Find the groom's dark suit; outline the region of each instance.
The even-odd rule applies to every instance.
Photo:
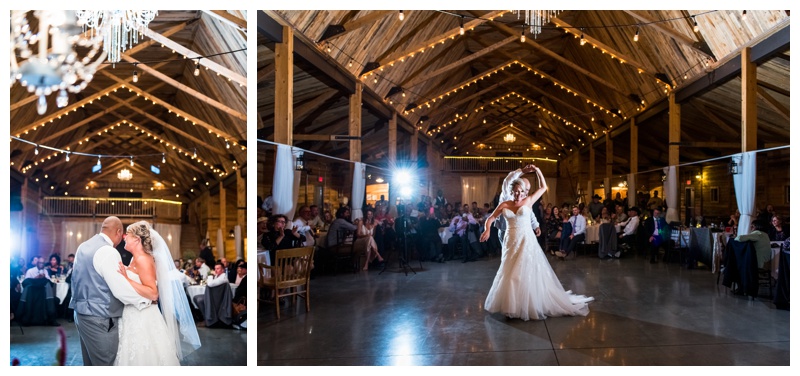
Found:
[[[119,344],[118,321],[122,315],[125,304],[134,305],[140,309],[150,305],[150,301],[138,295],[132,287],[119,272],[118,265],[121,259],[110,238],[104,234],[98,234],[81,244],[77,249],[72,276],[72,288],[73,294],[69,306],[75,313],[75,323],[79,333],[84,365],[113,365]]]

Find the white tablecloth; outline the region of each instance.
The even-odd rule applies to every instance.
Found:
[[[770,272],[773,278],[778,279],[778,270],[780,258],[781,245],[783,244],[783,241],[771,241],[772,259],[772,263],[770,268]]]
[[[188,297],[191,303],[195,308],[199,309],[199,308],[194,301],[194,296],[201,295],[205,294],[206,285],[190,285],[185,288]],[[230,288],[232,293],[234,294],[237,286],[233,283],[229,283]]]
[[[60,281],[59,282],[54,284],[55,286],[55,292],[56,296],[59,300],[59,304],[63,304],[66,297],[69,291],[69,283]]]
[[[266,264],[267,266],[271,266],[270,255],[269,251],[265,251],[257,253],[257,262]],[[259,269],[260,277],[263,281],[264,280],[269,277],[270,277],[270,270],[266,270],[266,274],[261,273]]]
[[[585,234],[585,238],[584,242],[587,244],[592,243],[598,243],[599,241],[599,234],[600,224],[594,224],[596,225],[587,226],[586,229]]]
[[[448,244],[449,240],[453,235],[453,234],[449,229],[449,227],[440,227],[438,230],[439,236],[441,239],[443,244]]]
[[[713,254],[712,261],[711,272],[714,273],[722,266],[722,262],[729,235],[728,233],[720,232],[712,233],[713,243]]]

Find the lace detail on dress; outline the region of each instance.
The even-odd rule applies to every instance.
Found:
[[[176,352],[174,340],[169,336],[164,319],[157,305],[153,305],[140,310],[131,305],[126,305],[123,310],[123,316],[118,320],[119,326],[119,345],[114,365],[124,366],[149,365],[180,365]],[[139,281],[138,275],[128,270],[128,275],[133,279]]]

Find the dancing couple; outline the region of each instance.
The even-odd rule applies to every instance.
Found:
[[[180,360],[201,346],[200,341],[184,292],[180,274],[175,268],[171,255],[164,239],[145,220],[128,225],[127,233],[123,233],[123,223],[116,217],[108,217],[103,221],[101,232],[80,245],[76,253],[72,278],[73,295],[69,307],[75,311],[74,321],[79,334],[84,365],[180,365]],[[119,252],[114,248],[125,238],[125,249],[133,254],[133,259],[127,267],[123,265]]]
[[[512,179],[509,185],[505,180],[501,197],[507,201],[500,202],[486,222],[484,231],[480,239],[482,243],[489,238],[492,224],[499,216],[504,216],[507,223],[502,242],[502,252],[501,263],[483,307],[490,312],[501,312],[509,318],[519,318],[526,321],[530,319],[544,319],[550,316],[571,316],[588,314],[588,303],[594,298],[574,294],[570,291],[565,291],[549,263],[537,240],[531,225],[532,206],[547,190],[545,179],[539,168],[529,165],[508,175]],[[538,178],[539,186],[533,194],[528,195],[530,184],[527,180],[517,176],[535,171]]]

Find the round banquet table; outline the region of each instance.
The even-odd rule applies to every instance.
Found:
[[[205,293],[207,286],[203,284],[197,284],[195,285],[188,285],[185,289],[189,300],[194,307],[194,308],[199,309],[194,300],[194,296],[201,295]],[[230,288],[232,293],[236,293],[235,292],[237,286],[233,283],[229,283]]]

